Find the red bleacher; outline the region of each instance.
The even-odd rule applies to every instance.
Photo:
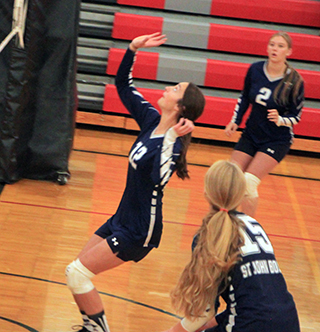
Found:
[[[216,24],[211,23],[209,26],[209,35],[204,37],[208,40],[206,49],[211,50],[245,54],[266,55],[266,46],[271,35],[278,31],[272,30],[262,29]],[[172,20],[161,17],[157,17],[123,13],[116,13],[115,16],[112,37],[116,39],[120,39],[131,40],[136,37],[143,34],[149,34],[160,31],[167,34],[168,39],[167,44],[170,45],[170,31],[163,31],[163,27],[167,21],[170,25],[171,29],[175,30],[175,25],[179,24],[179,20]],[[320,62],[320,40],[319,36],[296,33],[290,33],[294,46],[294,51],[290,58],[298,60]],[[187,32],[190,39],[192,36],[192,32]],[[183,35],[181,35],[181,41],[183,44]],[[181,46],[190,46],[186,44]]]
[[[197,121],[197,123],[210,124],[221,126],[225,126],[229,122],[235,106],[236,100],[229,98],[223,98],[213,97],[207,96],[205,109],[201,117]],[[125,114],[130,114],[127,110],[123,105],[119,97],[115,86],[111,84],[106,85],[104,102],[103,106],[103,110],[107,112],[111,112]],[[160,111],[157,104],[158,99],[162,96],[164,90],[158,90],[142,88],[138,88],[139,92],[153,105]]]
[[[253,20],[272,22],[284,24],[301,25],[313,27],[320,27],[320,3],[316,1],[300,0],[258,0],[253,1],[241,0],[214,0],[212,4],[211,15],[230,17],[240,19],[238,18]]]
[[[136,37],[140,35],[146,34],[150,34],[156,32],[162,31],[163,19],[162,17],[146,16],[132,14],[122,13],[115,13],[114,20],[112,35],[112,38],[119,39],[131,40]]]
[[[243,27],[231,26],[216,24],[210,24],[210,28],[208,45],[207,49],[214,50],[235,53],[262,55],[266,55],[266,46],[273,32],[278,32],[264,29],[259,29]],[[297,33],[290,33],[294,46],[294,50],[292,54],[289,58],[299,60],[320,62],[320,40],[319,36],[316,36]]]
[[[199,84],[208,87],[221,88],[241,91],[243,87],[245,75],[250,64],[207,59],[207,64],[204,81]],[[158,61],[160,57],[159,53],[139,51],[137,54],[136,60],[133,72],[133,76],[137,78],[155,80],[157,79],[158,65]],[[306,98],[319,98],[320,72],[307,70],[298,70],[305,80],[305,94]],[[109,53],[107,72],[108,75],[115,75],[125,51],[124,49],[110,48]],[[184,71],[188,71],[187,67]]]
[[[157,69],[159,54],[154,52],[144,52],[138,51],[135,63],[133,70],[133,76],[137,78],[145,79],[156,80],[157,76]],[[107,70],[106,73],[109,75],[116,75],[117,70],[124,55],[125,50],[121,49],[111,48],[109,51]]]
[[[236,103],[236,99],[206,96],[206,104],[205,109],[201,117],[196,122],[199,124],[208,124],[218,126],[226,126],[229,122],[233,113]],[[303,120],[299,124],[295,126],[295,132],[297,135],[320,138],[320,132],[319,128],[320,118],[320,111],[316,109],[305,108],[302,117]],[[123,105],[119,97],[115,86],[111,84],[106,85],[104,102],[103,107],[103,111],[124,114],[129,114],[127,110]],[[156,90],[152,89],[140,88],[139,91],[150,103],[156,107],[158,99],[162,96],[163,92],[162,90]],[[243,128],[245,120],[241,126]],[[249,109],[247,113],[249,113]]]
[[[120,12],[115,13],[112,35],[113,39],[131,40],[142,34],[149,34],[160,31],[168,36],[167,46],[189,47],[233,54],[255,55],[267,57],[266,49],[269,38],[276,30],[221,24],[200,22],[193,21],[191,31],[185,31],[180,28],[180,23],[186,23],[180,15],[173,19],[169,16],[149,16]],[[238,19],[257,20],[268,22],[278,22],[282,24],[303,25],[313,27],[320,27],[320,2],[305,0],[258,0],[254,2],[249,2],[245,0],[212,0],[210,12],[204,14],[214,16],[233,17]],[[250,64],[245,63],[207,59],[206,66],[198,66],[204,70],[203,76],[199,75],[200,86],[239,91],[243,88],[244,78]],[[196,123],[212,126],[223,127],[230,121],[237,99],[206,96],[206,106],[203,114]],[[133,77],[156,81],[158,77],[164,78],[166,63],[170,60],[168,56],[161,57],[161,53],[138,51],[133,73]],[[293,41],[293,52],[290,58],[298,61],[320,63],[320,36],[304,33],[289,33]],[[304,108],[301,122],[293,128],[297,135],[315,138],[320,138],[320,109],[310,108]],[[305,97],[319,101],[320,72],[313,70],[297,69],[305,81]],[[129,114],[119,99],[114,85],[108,84],[105,90],[105,96],[103,108],[105,112]],[[118,0],[118,4],[141,7],[167,9],[166,0]],[[107,75],[115,75],[125,50],[110,48],[107,69]],[[138,90],[155,106],[164,91],[138,88]],[[189,2],[195,0],[185,0],[188,4],[187,11],[197,11],[197,6],[191,6]],[[175,7],[175,11],[180,11],[176,7],[183,6],[183,2],[174,3],[170,1],[170,6]],[[203,42],[197,43],[200,32]],[[184,74],[190,68],[184,68]],[[203,58],[198,62],[203,64]],[[196,58],[191,59],[196,62]]]
[[[141,7],[151,8],[164,9],[165,5],[165,0],[151,0],[153,1],[147,0],[117,0],[117,3],[120,4],[132,6],[136,6]]]
[[[302,0],[257,0],[253,1],[241,0],[212,0],[211,6],[211,10],[202,14],[240,19],[260,21],[271,22],[285,24],[306,26],[313,27],[320,27],[320,4],[318,1]],[[164,9],[168,9],[165,0],[117,0],[118,4],[140,7]],[[185,12],[185,5],[181,2],[180,7],[176,8],[177,11]],[[192,12],[197,13],[197,6],[194,6],[194,10]],[[187,2],[195,0],[184,0]]]
[[[242,90],[244,84],[244,80],[245,76],[250,64],[229,62],[223,61],[207,59],[207,65],[204,86],[209,87],[223,88],[233,90]]]

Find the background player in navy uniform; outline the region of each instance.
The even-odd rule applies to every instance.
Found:
[[[178,282],[171,294],[173,306],[185,317],[166,332],[192,332],[204,330],[210,332],[300,332],[298,316],[292,295],[288,292],[285,280],[276,260],[271,242],[262,227],[255,219],[235,210],[242,200],[246,189],[246,182],[243,172],[236,164],[229,161],[220,160],[212,165],[205,176],[205,195],[209,203],[210,209],[194,239],[192,257],[182,273]],[[216,309],[219,296],[223,298],[226,303],[226,309],[216,316]]]
[[[132,82],[131,72],[137,48],[159,46],[166,41],[165,35],[155,34],[136,37],[130,44],[119,67],[116,79],[116,84],[119,95],[123,103],[140,126],[141,131],[131,149],[129,156],[129,163],[126,187],[116,213],[103,225],[95,233],[81,252],[76,260],[69,265],[66,270],[67,283],[83,316],[83,327],[81,331],[109,331],[101,299],[91,280],[94,275],[113,268],[131,260],[137,262],[146,256],[153,248],[158,247],[162,232],[162,204],[163,190],[174,171],[182,179],[188,177],[186,154],[190,139],[194,121],[202,114],[206,100],[199,88],[191,83],[183,82],[171,87],[167,87],[158,102],[161,114],[137,91]]]
[[[287,58],[292,52],[292,42],[290,36],[284,32],[278,32],[271,37],[267,46],[268,60],[255,63],[250,66],[245,79],[244,88],[236,106],[231,122],[226,126],[225,133],[230,137],[238,128],[250,104],[253,106],[244,130],[240,139],[231,155],[231,160],[237,163],[245,173],[247,184],[247,192],[242,205],[242,212],[254,217],[258,203],[258,192],[257,188],[262,178],[266,176],[285,156],[289,151],[293,138],[293,126],[300,121],[304,98],[304,85],[301,76],[287,62]]]

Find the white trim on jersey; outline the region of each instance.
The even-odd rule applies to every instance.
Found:
[[[285,117],[279,116],[277,124],[277,126],[281,126],[294,127],[292,126],[298,124],[301,118],[302,108],[304,103],[302,101],[297,108],[298,109],[300,109],[300,111],[298,115],[293,117]]]
[[[133,94],[138,96],[142,98],[143,98],[142,94],[136,90],[132,91]]]
[[[235,123],[237,118],[238,118],[238,116],[239,106],[242,100],[242,93],[238,99],[237,98],[237,103],[235,107],[234,112],[232,117],[231,122]]]
[[[159,185],[156,185],[152,195],[151,205],[150,212],[150,218],[148,234],[146,238],[145,242],[143,246],[146,247],[148,247],[148,245],[152,236],[154,228],[156,217],[156,207],[157,197],[158,193],[156,189],[157,189]]]
[[[226,331],[228,332],[232,332],[233,328],[235,325],[235,321],[237,314],[236,309],[237,303],[235,298],[234,289],[231,283],[230,288],[230,290],[229,297],[231,301],[230,308],[230,314],[228,319],[228,323],[226,326]],[[230,276],[229,279],[230,281]]]
[[[163,186],[167,183],[171,176],[172,171],[171,166],[173,162],[172,160],[174,143],[175,143],[178,136],[174,129],[170,128],[165,134],[164,138],[161,152],[160,165],[160,171],[161,185]],[[156,204],[157,200],[156,199],[158,194],[157,189],[158,185],[154,189],[151,203],[150,214],[150,218],[148,234],[143,247],[147,247],[152,236],[154,228],[156,216]]]
[[[283,78],[284,76],[283,74],[276,77],[271,77],[268,72],[267,69],[267,61],[266,61],[263,66],[263,70],[265,75],[268,79],[270,82],[274,82]]]
[[[165,185],[169,179],[172,173],[171,166],[173,162],[172,160],[173,154],[173,150],[174,144],[178,136],[174,129],[170,128],[166,133],[163,142],[161,154],[160,169],[160,178],[162,179],[161,184],[161,185]]]

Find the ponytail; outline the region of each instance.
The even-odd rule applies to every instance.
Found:
[[[185,91],[182,99],[178,103],[180,111],[179,121],[181,117],[188,119],[192,121],[196,121],[200,117],[203,112],[205,104],[205,98],[203,94],[199,88],[193,83],[189,83]],[[176,172],[178,177],[182,179],[189,178],[189,174],[188,174],[186,154],[191,141],[191,133],[181,137],[182,145],[182,149],[179,157],[176,163]]]
[[[210,210],[203,220],[200,228],[196,234],[196,243],[190,261],[184,269],[175,288],[171,292],[172,303],[176,310],[187,318],[193,320],[201,316],[209,304],[213,309],[216,298],[222,290],[220,285],[227,285],[227,278],[230,271],[240,258],[240,248],[244,242],[241,230],[244,226],[241,220],[237,218],[233,212],[240,203],[244,196],[245,190],[245,179],[242,171],[238,166],[230,162],[221,160],[212,165],[208,171],[205,178],[205,191],[206,197],[211,206]]]

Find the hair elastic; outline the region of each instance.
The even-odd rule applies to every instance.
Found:
[[[228,213],[229,211],[228,210],[224,208],[220,208],[219,212],[220,211],[223,211]]]

